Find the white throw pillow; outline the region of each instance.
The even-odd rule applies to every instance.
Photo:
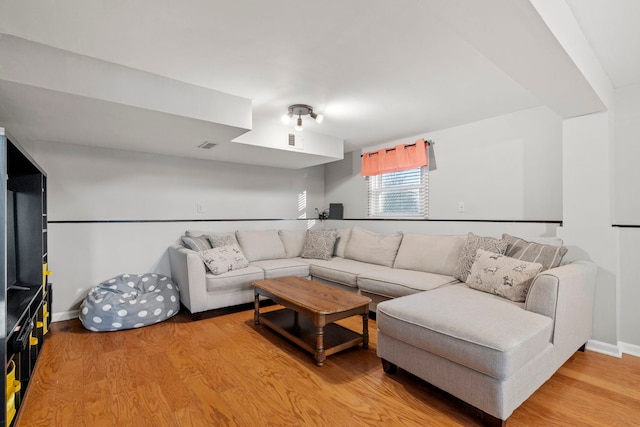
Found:
[[[234,270],[236,270],[248,267],[249,263],[245,256],[237,245],[233,244],[234,245],[222,246],[200,252],[200,256],[210,272],[215,275],[219,275]]]
[[[541,263],[534,263],[516,259],[496,253],[478,249],[476,255],[475,260],[465,283],[471,288],[490,293],[503,297],[515,302],[524,302],[532,282],[535,277],[542,269]]]

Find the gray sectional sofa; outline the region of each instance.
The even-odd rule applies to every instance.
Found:
[[[378,335],[377,351],[386,372],[394,373],[398,366],[480,409],[488,423],[501,423],[591,337],[592,313],[596,266],[587,260],[560,264],[566,250],[556,238],[530,242],[505,234],[501,239],[483,238],[473,234],[454,236],[426,235],[396,233],[381,235],[356,227],[333,231],[336,241],[329,257],[304,258],[307,240],[305,231],[272,230],[235,232],[235,236],[248,261],[248,266],[217,275],[209,274],[198,252],[177,244],[169,248],[173,280],[180,284],[182,304],[193,313],[253,301],[252,282],[259,279],[292,275],[305,277],[366,295],[372,299],[371,310],[376,312]],[[187,236],[204,238],[207,232],[188,231]]]

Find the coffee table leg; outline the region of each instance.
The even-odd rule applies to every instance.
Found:
[[[259,300],[259,295],[256,289],[255,291],[254,310],[254,324],[258,325],[259,323],[259,307],[260,309]]]
[[[368,349],[369,336],[368,329],[368,308],[362,316],[363,324],[363,339],[362,348],[364,349]]]
[[[322,366],[324,361],[326,358],[324,351],[323,339],[324,335],[324,326],[316,326],[316,346],[315,357],[317,366]]]

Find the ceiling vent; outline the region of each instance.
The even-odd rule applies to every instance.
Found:
[[[199,145],[198,148],[205,149],[210,149],[216,146],[218,144],[206,141],[205,142]]]
[[[288,134],[288,145],[291,146],[295,146],[295,134],[290,134],[292,133]]]

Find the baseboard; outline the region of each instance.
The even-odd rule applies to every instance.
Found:
[[[52,316],[52,322],[56,322],[61,321],[73,319],[79,317],[79,310],[73,310],[71,311],[64,312],[58,313],[53,313]]]
[[[618,345],[623,353],[637,357],[640,357],[640,346],[638,345],[631,344],[622,342],[619,342]]]
[[[587,343],[586,349],[592,351],[611,356],[619,358],[623,357],[622,356],[622,352],[619,346],[591,339]]]

